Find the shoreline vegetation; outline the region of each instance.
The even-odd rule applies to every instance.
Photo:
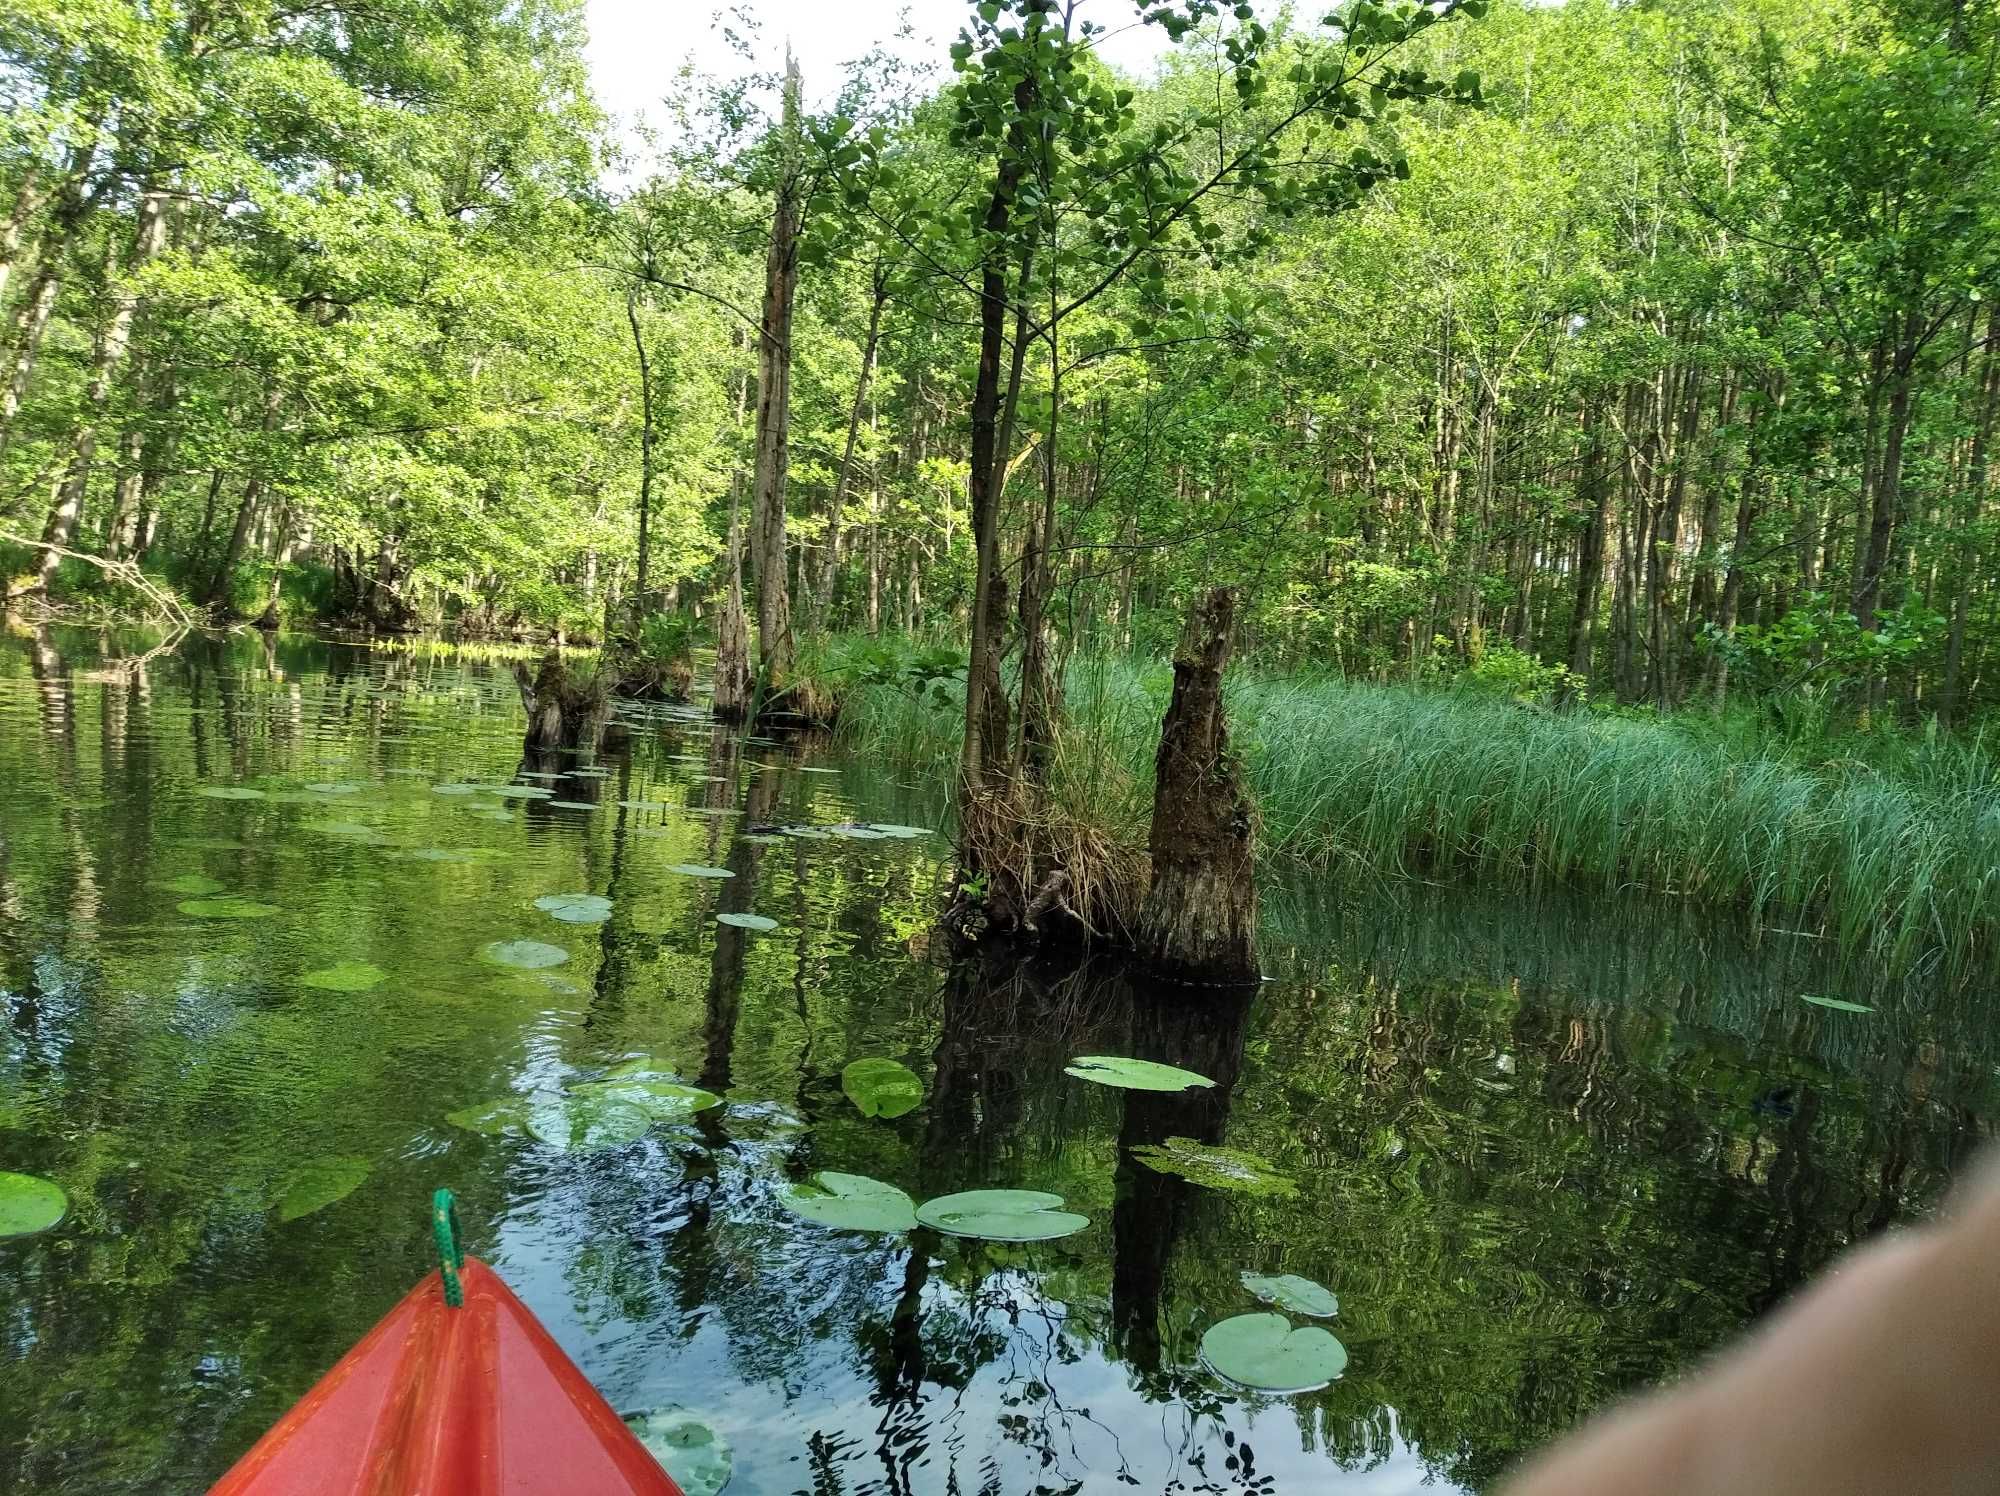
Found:
[[[1722,714],[1567,706],[1470,684],[1435,687],[1378,684],[1264,669],[1241,665],[1226,686],[1231,730],[1257,810],[1259,859],[1307,871],[1365,870],[1398,878],[1462,877],[1506,886],[1630,894],[1741,911],[1758,925],[1804,932],[1890,968],[1976,969],[2000,955],[2000,764],[1981,736],[1880,728],[1842,730],[1818,713],[1744,704]],[[1105,655],[1078,655],[1064,672],[1064,709],[1046,786],[1054,817],[1126,861],[1144,849],[1159,725],[1172,682],[1169,667]],[[842,743],[949,791],[963,729],[960,688],[934,678],[919,687],[882,679],[879,665],[856,675],[835,665],[822,690],[840,700],[836,732]],[[1125,900],[1144,870],[1125,869]]]

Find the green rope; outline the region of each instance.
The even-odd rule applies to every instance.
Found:
[[[459,1240],[459,1229],[454,1197],[450,1189],[440,1188],[434,1194],[432,1205],[432,1220],[434,1237],[440,1261],[440,1271],[447,1307],[457,1308],[463,1305],[463,1289],[459,1274],[464,1265],[464,1253]]]

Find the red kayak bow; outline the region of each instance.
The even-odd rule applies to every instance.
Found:
[[[641,1496],[682,1496],[677,1486],[531,1313],[485,1264],[459,1254],[449,1193],[441,1190],[433,1211],[443,1262],[360,1341],[213,1487],[210,1496]]]

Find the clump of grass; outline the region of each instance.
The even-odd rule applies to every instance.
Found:
[[[1824,740],[1771,736],[1697,712],[1682,717],[1550,710],[1486,693],[1238,672],[1230,687],[1232,731],[1261,811],[1261,852],[1309,868],[1345,866],[1398,875],[1463,874],[1523,886],[1636,891],[1745,910],[1757,921],[1811,929],[1842,948],[1905,968],[1939,961],[1961,971],[2000,956],[2000,781],[1986,748],[1939,735],[1872,735],[1835,750]],[[1049,778],[1049,803],[1107,847],[1143,850],[1151,808],[1152,762],[1171,679],[1166,667],[1088,656],[1072,662],[1064,679],[1067,708]],[[903,772],[948,780],[956,770],[962,695],[873,683],[849,692],[842,713],[843,736]]]

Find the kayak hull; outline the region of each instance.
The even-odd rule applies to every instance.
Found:
[[[530,1312],[486,1265],[468,1257],[461,1272],[464,1306],[447,1307],[438,1272],[426,1277],[212,1487],[210,1496],[554,1496],[560,1492],[595,1496],[682,1496],[676,1485]]]

